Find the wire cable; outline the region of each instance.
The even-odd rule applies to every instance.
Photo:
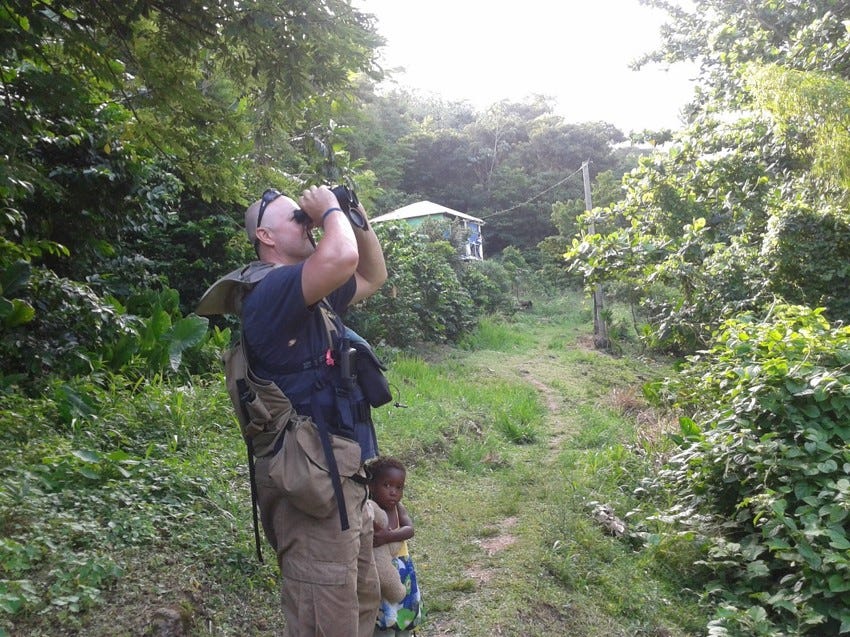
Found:
[[[542,191],[533,196],[528,199],[509,208],[495,212],[485,216],[482,215],[481,219],[489,219],[499,215],[507,213],[527,204],[564,183],[582,171],[583,167],[579,167],[576,171],[572,173],[563,179],[551,185]]]

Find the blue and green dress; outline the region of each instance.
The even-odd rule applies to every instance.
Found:
[[[377,621],[377,628],[382,630],[393,629],[404,631],[411,630],[421,623],[422,615],[421,598],[413,562],[408,552],[407,542],[403,541],[397,555],[393,559],[393,563],[397,569],[402,582],[406,588],[406,595],[400,603],[392,603],[382,599],[378,612]]]

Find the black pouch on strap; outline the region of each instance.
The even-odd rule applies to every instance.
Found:
[[[366,399],[372,407],[378,407],[388,403],[392,400],[392,394],[390,390],[389,383],[383,373],[387,368],[377,357],[366,341],[351,340],[351,345],[357,352],[355,363],[357,382]]]

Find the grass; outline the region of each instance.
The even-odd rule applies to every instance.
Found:
[[[699,548],[693,541],[662,539],[640,511],[649,504],[635,492],[665,450],[658,419],[642,418],[639,384],[663,372],[645,360],[611,357],[586,347],[591,315],[580,297],[535,302],[534,309],[507,321],[490,319],[457,350],[445,350],[437,357],[396,356],[388,373],[402,407],[384,407],[374,413],[382,452],[397,456],[409,466],[405,501],[417,527],[412,546],[429,619],[420,634],[480,637],[495,635],[702,635],[707,613],[698,605],[696,570]],[[158,617],[169,608],[185,622],[188,635],[282,635],[276,567],[267,547],[263,565],[254,556],[244,451],[223,386],[215,379],[177,387],[161,381],[132,388],[116,385],[103,390],[87,384],[69,387],[61,404],[2,396],[0,531],[0,635],[153,635]],[[631,530],[622,539],[605,533],[591,514],[596,503],[607,503]],[[75,410],[74,395],[89,396],[92,408]]]

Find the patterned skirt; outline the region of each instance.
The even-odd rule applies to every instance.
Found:
[[[393,563],[398,570],[402,582],[405,586],[407,591],[403,600],[399,603],[392,603],[382,599],[377,618],[377,628],[383,629],[411,630],[422,622],[422,609],[420,592],[413,563],[409,555],[403,555],[393,559]]]

